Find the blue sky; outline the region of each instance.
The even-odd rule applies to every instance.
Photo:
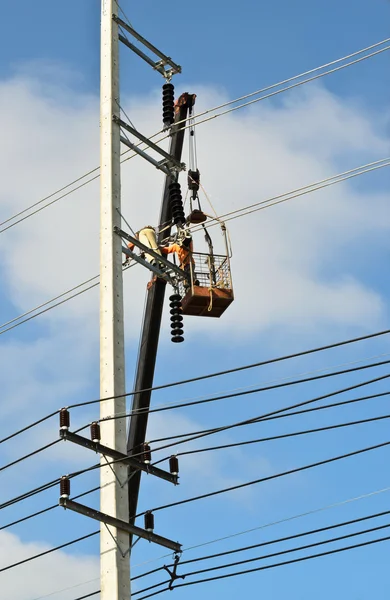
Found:
[[[389,172],[384,169],[229,223],[236,300],[221,320],[186,319],[186,341],[179,349],[171,344],[165,316],[156,374],[156,384],[215,371],[387,328],[389,321]],[[1,221],[99,165],[99,1],[56,3],[21,0],[16,7],[2,6],[0,67],[1,163],[3,167],[0,213]],[[200,126],[196,132],[202,182],[220,214],[389,155],[389,53],[384,54],[267,101]],[[346,55],[388,37],[390,3],[386,1],[309,3],[279,0],[266,4],[243,0],[238,6],[218,0],[180,7],[151,2],[135,3],[124,0],[122,7],[135,28],[181,65],[184,73],[173,80],[177,90],[195,92],[200,111]],[[98,397],[98,293],[95,289],[0,337],[2,373],[1,437],[62,405]],[[389,487],[386,467],[389,449],[383,449],[233,493],[156,513],[156,531],[188,547]],[[97,180],[0,236],[0,307],[3,323],[98,273],[98,217],[99,185]],[[181,487],[148,478],[143,481],[139,509],[144,510],[389,440],[387,420],[371,424],[188,457],[181,460]],[[389,598],[386,569],[388,546],[384,543],[321,559],[175,591],[184,599],[254,593],[275,600],[288,592],[292,600]],[[234,422],[388,373],[387,365],[342,377],[155,415],[150,418],[149,439]],[[79,586],[50,596],[55,600],[69,600],[98,588],[98,562],[98,537],[0,574],[2,589],[16,600],[34,600],[67,587]],[[154,394],[155,405],[272,382],[375,357],[385,361],[390,348],[386,337],[317,355]],[[1,532],[0,567],[96,529],[93,521],[56,510]],[[389,491],[185,553],[185,558],[231,549],[387,510]],[[160,77],[126,49],[121,54],[122,102],[132,121],[147,135],[161,128]],[[388,396],[371,401],[236,430],[199,443],[199,447],[319,427],[388,413]],[[1,502],[95,460],[88,452],[62,444],[2,473]],[[137,158],[122,166],[122,210],[135,229],[157,219],[163,180],[159,173]],[[139,266],[125,274],[127,388],[131,390],[147,274]],[[57,423],[55,419],[0,447],[2,465],[57,437]],[[1,511],[0,526],[57,502],[56,488]],[[134,575],[162,564],[163,549],[139,542],[133,554]],[[97,407],[71,412],[74,428],[97,417]],[[98,484],[94,473],[74,481],[73,495]],[[386,380],[341,398],[388,391]],[[84,503],[98,506],[96,493]],[[145,577],[145,587],[157,580]]]

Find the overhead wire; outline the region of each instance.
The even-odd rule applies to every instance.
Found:
[[[241,427],[253,424],[256,424],[271,420],[299,415],[311,412],[316,412],[330,408],[334,408],[371,399],[390,395],[390,391],[383,392],[337,402],[290,412],[283,413],[265,418],[261,416],[255,417],[246,421],[240,421],[229,425],[229,428]],[[181,434],[177,434],[163,437],[150,439],[149,444],[159,443],[158,442],[175,440],[201,434],[218,432],[220,427],[204,429]]]
[[[195,449],[176,453],[177,457],[196,454],[213,451],[238,447],[260,443],[305,435],[344,428],[388,419],[390,418],[390,414],[379,416],[337,424],[334,424],[322,427],[287,433],[261,438],[229,443],[208,447]],[[160,460],[158,463],[162,462],[169,457]]]
[[[100,531],[95,531],[57,546],[44,551],[6,566],[1,568],[0,569],[0,573],[14,568],[32,561],[41,557],[57,551],[90,538],[98,534]]]
[[[303,378],[267,385],[238,392],[216,396],[208,397],[190,401],[182,402],[175,402],[168,404],[158,406],[147,410],[149,414],[180,408],[205,404],[227,399],[246,396],[256,393],[268,391],[315,381],[367,369],[373,368],[390,364],[390,360],[382,361],[368,365],[361,366]],[[134,414],[142,414],[147,409],[137,409],[125,414],[111,415],[99,419],[100,424],[107,421],[130,416]],[[69,405],[70,409],[84,404]],[[390,374],[380,377],[378,380],[384,379],[390,376]],[[94,403],[93,400],[86,403]],[[131,395],[127,393],[122,396]],[[106,400],[106,398],[99,400],[102,401]]]
[[[377,543],[390,540],[390,536],[385,537],[374,540],[370,540],[349,546],[330,550],[320,553],[288,560],[281,563],[276,563],[238,572],[225,574],[194,581],[181,583],[174,585],[171,589],[219,580],[251,573],[301,562],[350,550],[371,545]],[[137,600],[146,600],[146,599],[164,592],[169,591],[165,589],[141,597]],[[191,574],[185,574],[185,576],[189,576]]]
[[[256,91],[203,112],[196,115],[196,120],[206,114],[235,103],[254,95],[258,95],[264,92],[315,72],[363,53],[371,49],[381,46],[389,41],[389,38],[365,48],[316,68],[310,70],[272,85],[263,88]],[[377,51],[335,68],[277,91],[252,101],[196,122],[197,125],[231,112],[243,108],[248,105],[260,101],[309,82],[339,70],[345,68],[388,50],[390,45]],[[12,216],[0,223],[0,227],[9,223],[38,205],[49,199],[92,174],[99,171],[100,167],[96,167],[59,189]],[[23,217],[14,223],[0,229],[0,234],[51,205],[81,188],[98,178],[101,174],[98,174],[93,177],[28,215]],[[148,138],[151,140],[164,132],[160,130]],[[129,156],[120,162],[125,162],[138,154],[134,153]],[[169,137],[169,133],[156,141],[159,143]],[[186,120],[176,122],[176,125],[183,124]],[[180,128],[185,130],[192,125]],[[142,142],[136,146],[145,146]],[[130,150],[126,150],[122,154],[127,154]]]
[[[143,389],[125,393],[121,396],[131,396],[137,393],[149,391],[156,391],[162,389],[166,389],[199,381],[202,381],[217,377],[272,364],[295,358],[301,357],[331,349],[374,338],[389,334],[389,329],[354,338],[310,349],[257,362],[246,365],[240,367],[236,367],[205,375],[189,378]],[[69,406],[70,409],[116,398],[118,396],[110,396],[80,403],[75,403]]]
[[[163,505],[155,507],[150,511],[155,512],[205,499],[233,491],[262,483],[317,467],[362,454],[368,452],[386,447],[390,445],[390,440],[382,443],[369,446],[364,448],[326,459],[291,469],[282,472],[232,486],[213,491]],[[142,516],[146,511],[144,511],[134,516],[137,517]]]
[[[315,353],[337,348],[347,345],[369,340],[384,336],[390,333],[389,329],[384,330],[333,343],[304,350],[241,366],[211,373],[195,377],[156,386],[142,390],[126,393],[126,397],[142,391],[154,391],[195,382],[223,376],[284,361],[310,355]],[[59,409],[6,436],[0,440],[0,444],[5,442],[59,414]],[[99,402],[99,399],[82,403],[72,404],[67,408],[72,408],[82,406]],[[108,397],[101,400],[107,400],[112,399],[112,397]]]
[[[270,198],[262,201],[225,214],[220,216],[217,220],[225,219],[227,221],[245,216],[295,198],[344,181],[390,165],[389,158],[384,158],[330,177],[322,180]],[[21,320],[24,316],[34,313],[42,307],[49,305],[57,299],[64,296],[94,280],[99,278],[99,274],[85,281],[38,306],[7,322],[0,325],[0,335],[7,332],[24,323],[38,316],[91,289],[100,284],[98,282],[75,294],[63,302],[58,303],[45,310],[39,312],[28,318]],[[21,321],[19,322],[5,329],[7,325],[17,321]],[[212,227],[217,223],[211,223],[207,226]],[[195,227],[192,231],[195,232],[199,230]]]

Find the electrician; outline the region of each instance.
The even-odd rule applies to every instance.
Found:
[[[183,238],[179,238],[178,242],[171,245],[165,247],[161,247],[161,252],[166,255],[172,253],[176,253],[178,258],[179,263],[179,267],[189,276],[191,281],[192,281],[191,275],[195,266],[195,262],[192,256],[193,252],[193,244],[192,237],[189,232],[186,232]],[[194,285],[199,285],[199,280],[194,281]],[[185,283],[185,287],[189,287],[189,285]]]

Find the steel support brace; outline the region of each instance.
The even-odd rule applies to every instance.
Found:
[[[158,153],[162,156],[174,167],[178,170],[185,170],[186,168],[185,163],[182,163],[176,159],[167,152],[162,149],[161,147],[154,143],[148,138],[129,125],[121,119],[115,116],[113,118],[116,123],[143,142],[153,150]]]
[[[59,505],[66,509],[69,509],[73,511],[116,528],[123,531],[147,540],[177,552],[181,552],[181,545],[166,538],[145,530],[136,526],[115,518],[96,510],[69,499],[61,497],[59,500]]]
[[[81,446],[92,450],[102,455],[111,457],[116,461],[127,465],[170,482],[176,485],[178,484],[178,476],[170,474],[170,473],[152,465],[145,464],[135,458],[122,453],[89,439],[67,430],[60,430],[60,437],[64,440],[69,441]]]
[[[125,137],[122,134],[120,137],[120,141],[129,148],[138,154],[157,168],[169,176],[170,175],[170,171],[166,164],[167,161],[165,160],[159,162],[152,158],[147,153],[142,150],[135,144],[131,142]]]
[[[116,23],[136,39],[144,46],[161,59],[157,63],[153,63],[153,67],[159,70],[158,67],[168,65],[171,67],[171,74],[181,73],[181,66],[173,62],[171,58],[165,55],[152,44],[137,32],[117,15],[113,15],[113,18]],[[138,52],[136,53],[150,64],[151,59],[145,55],[143,56]],[[164,76],[169,74],[164,70]]]

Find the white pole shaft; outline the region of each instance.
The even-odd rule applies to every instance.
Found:
[[[120,226],[120,137],[119,126],[113,122],[113,115],[119,115],[119,68],[118,27],[113,18],[118,9],[116,0],[101,0],[101,102],[100,117],[101,139],[101,172],[100,287],[100,390],[101,398],[125,394],[125,370],[121,239],[112,231],[115,225]],[[100,533],[101,585],[101,600],[130,600],[129,535],[114,528],[102,524]],[[106,466],[101,468],[101,482],[100,511],[128,522],[128,487],[125,483],[127,476],[127,467],[115,463],[112,468]],[[101,424],[102,443],[126,454],[126,419],[114,419]],[[123,397],[101,402],[100,417],[121,413],[125,413],[126,401]],[[106,459],[102,457],[102,464],[107,464]]]

